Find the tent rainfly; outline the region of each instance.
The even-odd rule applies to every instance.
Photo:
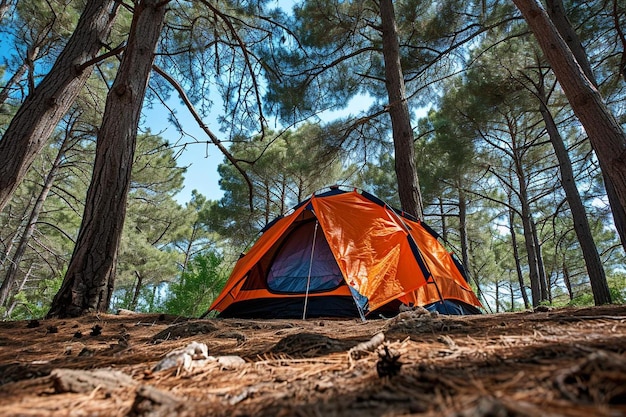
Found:
[[[421,306],[447,314],[478,314],[482,305],[468,284],[463,267],[441,244],[436,233],[422,222],[393,208],[369,193],[357,190],[345,191],[334,185],[329,191],[313,195],[296,206],[290,213],[271,222],[248,252],[238,260],[224,288],[208,310],[221,312],[219,317],[254,318],[358,317],[365,318],[398,313],[400,305]]]

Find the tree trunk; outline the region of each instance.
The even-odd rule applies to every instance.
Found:
[[[137,278],[137,283],[134,289],[133,297],[130,304],[130,310],[136,311],[134,310],[136,310],[140,294],[143,283],[143,277],[139,272],[135,270],[135,274]]]
[[[606,171],[601,168],[602,174],[609,203],[612,213],[615,227],[618,233],[624,251],[626,252],[626,208],[621,206],[614,186],[610,177],[608,176]]]
[[[143,100],[155,54],[156,48],[167,7],[161,0],[144,0],[135,2],[135,8],[127,45],[114,83],[108,95],[101,128],[98,134],[93,176],[87,194],[84,214],[75,249],[62,286],[53,301],[48,317],[76,316],[92,311],[103,312],[108,308],[114,285],[117,254],[124,221],[138,126]]]
[[[421,194],[415,164],[415,155],[410,115],[406,97],[404,80],[401,65],[397,30],[394,10],[392,0],[380,0],[380,11],[382,27],[382,40],[386,82],[389,104],[388,108],[391,120],[395,153],[395,168],[398,184],[398,191],[402,210],[418,218],[423,220],[423,210]]]
[[[5,245],[1,254],[0,252],[0,267],[4,265],[4,263],[8,260],[14,245],[16,238],[19,233],[19,229],[15,229],[9,236],[5,236],[3,240],[6,242],[6,247]],[[10,218],[11,214],[10,212],[7,218]],[[6,230],[8,229],[3,229]]]
[[[153,285],[152,290],[151,300],[149,304],[149,310],[152,311],[157,303],[157,290],[158,286],[157,285]]]
[[[555,151],[559,166],[561,181],[572,215],[576,235],[580,244],[596,305],[611,303],[611,298],[601,259],[598,253],[587,217],[586,211],[576,185],[570,158],[562,138],[555,122],[547,106],[547,97],[541,83],[538,93],[538,97],[541,101],[540,111],[544,121],[548,135]]]
[[[562,0],[546,0],[547,11],[550,18],[563,39],[567,44],[584,74],[595,87],[597,87],[597,81],[594,74],[586,52],[577,34],[567,16]],[[626,209],[620,203],[612,182],[606,169],[602,169],[603,178],[616,229],[618,233],[623,248],[626,252]]]
[[[569,297],[570,301],[573,300],[574,296],[568,269],[565,261],[564,259],[562,264],[563,276],[563,280],[565,285],[568,292]]]
[[[467,271],[470,271],[469,242],[467,230],[467,205],[466,198],[465,194],[463,190],[462,184],[459,183],[458,189],[459,191],[459,231],[460,237],[462,262]]]
[[[270,203],[271,201],[270,188],[269,184],[266,184],[265,189],[265,197],[264,195],[265,200],[264,221],[265,225],[269,224],[270,220],[271,220],[270,215],[270,209],[271,211]],[[282,198],[281,200],[281,214],[282,212]]]
[[[500,282],[497,278],[495,281],[495,299],[496,311],[494,312],[499,313],[500,311]]]
[[[541,286],[537,264],[537,257],[533,243],[533,239],[528,211],[528,209],[522,209],[523,212],[522,217],[525,247],[527,252],[527,256],[529,267],[529,274],[531,291],[532,301],[532,306],[534,307],[538,306],[543,299],[542,298]]]
[[[550,289],[548,284],[548,280],[546,276],[545,266],[543,260],[542,246],[539,240],[539,235],[537,231],[536,224],[531,217],[531,227],[533,239],[533,243],[536,253],[537,264],[537,268],[541,293],[541,301],[551,301],[550,293]]]
[[[519,253],[517,245],[517,235],[515,230],[514,219],[514,211],[511,209],[509,209],[509,229],[511,237],[511,241],[513,250],[513,255],[515,263],[517,276],[521,294],[524,303],[524,307],[527,309],[531,306],[526,291]]]
[[[512,0],[516,5],[523,15],[536,38],[560,84],[574,112],[580,121],[589,137],[592,146],[600,163],[601,169],[606,172],[613,185],[621,207],[626,209],[626,134],[604,102],[599,92],[585,75],[578,62],[541,5],[537,0]]]
[[[440,212],[441,220],[441,234],[442,238],[444,241],[448,241],[448,232],[447,227],[446,214],[444,210],[443,200],[439,197],[439,204],[438,204]]]
[[[4,319],[9,319],[18,303],[15,299],[15,295],[10,298],[10,302],[8,303],[8,307],[4,315]],[[23,278],[15,293],[16,294],[20,293],[24,288],[31,274],[33,267],[32,263],[26,273],[25,273]]]
[[[514,158],[515,170],[519,186],[519,196],[521,208],[521,215],[524,238],[524,242],[527,254],[533,308],[537,306],[544,300],[541,288],[541,280],[539,272],[537,256],[533,228],[532,212],[530,207],[528,194],[527,190],[526,179],[518,153],[519,150],[514,145]]]
[[[66,136],[45,179],[43,187],[36,201],[19,242],[12,260],[8,266],[4,281],[0,287],[0,306],[4,305],[9,296],[11,288],[17,279],[19,265],[25,252],[28,247],[29,242],[35,230],[37,222],[45,201],[52,187],[66,151],[69,138],[70,137]]]
[[[89,0],[70,39],[48,74],[27,98],[16,113],[0,141],[0,211],[2,211],[30,167],[36,156],[43,148],[52,132],[73,102],[91,74],[92,66],[80,67],[96,56],[109,34],[119,3],[113,0]]]
[[[11,89],[21,80],[28,69],[28,65],[25,61],[16,71],[2,88],[0,91],[0,105],[4,104],[7,99],[8,99]]]
[[[186,271],[192,256],[193,243],[196,239],[197,233],[199,227],[197,218],[199,214],[195,213],[196,219],[192,225],[192,231],[186,248],[184,252],[184,258],[181,270],[181,275]]]

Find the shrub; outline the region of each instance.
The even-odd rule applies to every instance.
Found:
[[[187,270],[182,273],[179,283],[171,283],[165,303],[165,313],[174,314],[189,317],[197,316],[205,312],[223,287],[228,277],[222,266],[223,260],[222,256],[215,252],[211,251],[194,257],[189,264]]]

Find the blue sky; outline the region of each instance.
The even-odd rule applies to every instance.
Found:
[[[179,166],[187,166],[185,177],[184,188],[177,196],[179,203],[184,204],[190,200],[192,191],[196,190],[209,199],[216,200],[223,196],[223,192],[219,187],[219,176],[217,172],[218,165],[224,161],[224,157],[214,145],[197,144],[189,144],[181,153],[177,161]],[[180,142],[181,143],[192,142],[193,138],[205,143],[210,140],[198,126],[187,110],[179,105],[178,97],[174,94],[169,104],[177,109],[177,114],[184,130],[193,137],[180,138],[180,133],[172,126],[167,123],[167,111],[161,105],[155,104],[155,108],[146,111],[145,126],[150,128],[154,134],[162,131],[161,135],[172,143]],[[211,115],[204,119],[204,123],[219,137],[221,136],[217,121],[221,107],[219,99],[213,98],[214,104]],[[274,0],[275,5],[289,12],[297,1],[291,0]]]
[[[209,199],[216,200],[222,197],[223,193],[219,186],[219,176],[217,170],[218,165],[224,161],[224,157],[216,146],[205,144],[211,140],[206,135],[199,127],[187,109],[179,104],[178,98],[173,95],[167,105],[176,109],[176,114],[183,129],[189,136],[182,137],[175,127],[168,122],[168,112],[161,103],[154,103],[153,109],[144,109],[144,128],[150,128],[153,134],[158,134],[167,140],[172,145],[188,144],[183,150],[181,146],[173,148],[175,152],[181,152],[177,160],[179,166],[187,166],[187,171],[185,175],[184,188],[177,196],[177,200],[180,204],[184,204],[190,200],[192,191],[196,190]],[[327,121],[350,114],[354,115],[367,109],[371,104],[371,99],[366,96],[358,96],[349,102],[345,109],[339,111],[327,112],[318,115],[322,121]],[[221,108],[216,98],[212,111],[203,121],[218,138],[223,137],[219,130],[217,121]]]
[[[223,162],[223,156],[215,146],[198,143],[192,144],[181,150],[180,146],[174,149],[175,153],[180,151],[180,155],[177,160],[178,165],[188,167],[185,175],[184,188],[177,196],[177,201],[182,204],[190,201],[192,191],[196,190],[209,199],[218,200],[223,194],[218,184],[219,178],[217,171],[218,165]],[[143,127],[150,128],[153,134],[158,134],[167,140],[171,145],[189,143],[195,140],[205,143],[210,140],[197,124],[186,109],[178,104],[178,99],[173,97],[168,104],[175,108],[182,127],[190,136],[182,137],[175,127],[168,122],[168,111],[159,103],[155,103],[154,108],[145,110]],[[215,133],[219,135],[219,126],[215,122],[220,109],[215,105],[212,114],[204,120],[205,124]]]

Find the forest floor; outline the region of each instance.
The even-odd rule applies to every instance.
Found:
[[[0,416],[397,416],[402,415],[471,417],[542,416],[626,416],[626,305],[588,308],[571,308],[465,317],[434,316],[421,310],[405,312],[393,319],[360,320],[297,320],[183,319],[175,316],[132,314],[92,315],[74,319],[7,322],[0,323]]]

